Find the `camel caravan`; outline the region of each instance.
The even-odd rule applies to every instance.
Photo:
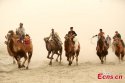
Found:
[[[17,61],[18,67],[19,68],[24,68],[28,69],[29,68],[29,64],[31,60],[33,52],[33,48],[32,41],[29,35],[27,34],[25,34],[25,30],[23,26],[23,23],[20,23],[19,28],[15,30],[17,31],[9,30],[6,36],[5,35],[6,40],[5,43],[7,47],[7,50],[9,54],[13,59],[13,63],[16,63]],[[95,35],[91,38],[98,37],[98,39],[96,49],[96,53],[100,60],[102,65],[103,64],[106,63],[106,57],[108,54],[108,50],[112,45],[112,48],[116,56],[118,57],[119,61],[119,62],[123,61],[125,50],[125,45],[122,39],[121,40],[121,35],[117,32],[119,31],[114,32],[116,33],[114,37],[113,38],[113,42],[111,45],[111,39],[108,34],[106,38],[105,39],[104,33],[102,29],[100,29],[98,35]],[[64,45],[65,56],[67,59],[69,67],[70,66],[71,66],[75,57],[76,60],[76,65],[78,65],[78,59],[80,51],[80,44],[77,38],[77,34],[76,33],[73,29],[73,27],[70,27],[70,31],[65,35],[64,40],[65,38]],[[63,44],[60,37],[59,36],[57,32],[56,33],[54,29],[51,29],[51,34],[49,36],[44,38],[45,45],[46,49],[48,52],[47,59],[49,59],[50,60],[49,65],[52,65],[53,57],[56,53],[57,56],[56,61],[60,63],[61,65],[62,60]],[[21,62],[21,59],[24,58],[23,62]],[[27,61],[27,65],[26,63]]]
[[[33,47],[32,42],[29,35],[27,34],[25,34],[23,26],[23,23],[20,23],[20,26],[16,31],[15,33],[13,30],[8,31],[7,35],[5,36],[6,40],[5,43],[7,46],[7,48],[9,55],[13,57],[13,62],[14,64],[16,59],[18,66],[18,68],[24,68],[28,69],[29,68],[29,64],[32,56],[33,51]],[[24,60],[21,64],[21,58],[24,58]],[[27,60],[27,65],[25,64],[26,62]]]

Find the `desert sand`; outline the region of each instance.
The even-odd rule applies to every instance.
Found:
[[[122,36],[122,38],[125,42],[125,15],[125,0],[0,0],[0,83],[125,83],[125,61],[119,63],[118,59],[113,52],[111,48],[109,49],[109,53],[107,56],[107,61],[105,64],[101,64],[99,59],[96,53],[96,46],[97,38],[91,38],[98,33],[101,27],[105,33],[105,36],[110,35],[111,39],[117,30]],[[81,47],[79,58],[79,64],[80,65],[76,66],[75,59],[72,66],[68,66],[68,61],[67,63],[64,50],[63,48],[62,61],[61,65],[55,61],[56,55],[54,55],[53,66],[48,65],[50,61],[45,57],[47,57],[47,53],[45,45],[43,38],[49,36],[52,28],[54,28],[61,38],[62,42],[64,42],[64,36],[69,30],[72,25],[78,35],[77,37],[80,43]],[[33,55],[29,66],[29,70],[21,69],[17,69],[17,64],[13,64],[12,57],[9,56],[7,52],[6,45],[4,44],[5,36],[9,30],[16,30],[19,26],[20,22],[24,23],[24,27],[26,31],[31,37],[33,44]],[[119,76],[121,75],[124,77],[121,79],[98,79],[98,74],[102,73],[108,75],[113,75],[113,77],[117,75]]]

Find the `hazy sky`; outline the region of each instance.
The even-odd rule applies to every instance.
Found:
[[[107,36],[108,33],[111,37],[113,36],[115,31],[118,30],[121,34],[124,40],[125,38],[125,0],[0,0],[0,45],[3,46],[3,42],[5,39],[4,37],[7,32],[11,29],[15,30],[18,27],[20,22],[24,22],[24,27],[27,33],[30,34],[33,41],[35,52],[36,55],[39,50],[42,54],[47,54],[46,51],[44,43],[43,38],[49,35],[52,27],[53,28],[60,34],[62,40],[64,41],[64,37],[65,35],[68,31],[71,26],[73,26],[75,31],[77,32],[79,41],[80,41],[82,50],[81,52],[84,53],[85,50],[90,50],[91,52],[93,48],[95,52],[96,41],[94,45],[93,46],[90,42],[91,37],[99,32],[99,29],[102,28]],[[86,54],[88,53],[90,52],[86,52]]]

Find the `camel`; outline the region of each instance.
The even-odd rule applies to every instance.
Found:
[[[33,50],[33,46],[31,40],[29,44],[24,43],[26,42],[23,43],[19,41],[19,36],[15,34],[13,30],[9,30],[11,31],[8,31],[8,37],[7,46],[9,54],[11,53],[11,57],[12,55],[16,60],[18,64],[18,68],[20,68],[25,67],[25,62],[28,61],[28,65],[27,63],[26,69],[28,69],[30,61],[32,56]],[[24,60],[22,64],[20,63],[20,59],[23,58],[24,58]]]

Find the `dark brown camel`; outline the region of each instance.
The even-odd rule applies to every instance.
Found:
[[[62,46],[60,44],[60,47],[57,43],[57,40],[56,42],[53,38],[53,40],[49,40],[49,38],[47,37],[45,38],[44,39],[46,46],[46,48],[48,52],[48,54],[47,58],[51,60],[50,61],[49,65],[53,65],[52,64],[53,55],[56,54],[58,55],[56,59],[57,63],[58,61],[58,57],[60,57],[60,62],[61,64],[62,56]],[[51,57],[49,57],[51,53],[52,53]]]
[[[108,53],[109,44],[108,46],[106,43],[107,42],[104,42],[103,38],[100,38],[97,43],[97,49],[96,47],[97,53],[97,54],[99,58],[100,59],[102,64],[104,63],[104,59],[106,63],[106,56]]]
[[[67,61],[69,61],[69,65],[71,65],[74,59],[75,56],[76,58],[76,63],[78,66],[78,58],[80,50],[80,45],[78,41],[77,42],[77,44],[75,44],[76,42],[73,41],[73,38],[75,37],[66,35],[65,38],[65,43],[64,41],[65,46],[64,44],[65,50],[65,54],[67,58]]]

